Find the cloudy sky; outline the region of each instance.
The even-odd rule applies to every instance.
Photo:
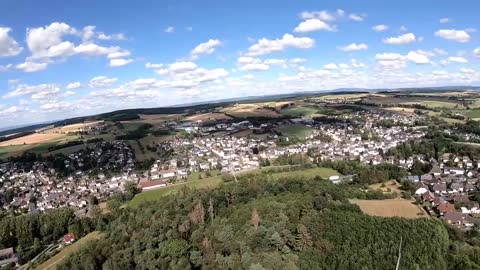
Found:
[[[435,0],[371,1],[306,1],[302,0],[288,1],[233,1],[203,0],[129,1],[1,0],[0,6],[0,127],[85,115],[125,108],[154,107],[235,97],[351,87],[382,88],[457,85],[480,85],[480,2],[472,0],[442,1]]]

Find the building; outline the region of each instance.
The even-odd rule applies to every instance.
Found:
[[[155,189],[162,188],[166,186],[167,185],[166,182],[159,180],[155,181],[146,181],[142,182],[141,186],[142,192]]]
[[[66,245],[68,245],[74,242],[75,241],[75,237],[74,233],[70,232],[65,235],[64,234],[63,240]]]
[[[15,253],[14,252],[13,248],[6,248],[8,249],[4,249],[0,250],[0,267],[11,264],[17,264],[18,260],[18,259]]]

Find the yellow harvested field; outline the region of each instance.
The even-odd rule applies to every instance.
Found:
[[[228,120],[232,118],[228,116],[223,113],[205,113],[203,114],[198,114],[187,117],[186,120],[191,121],[215,121]]]
[[[61,263],[65,258],[76,252],[85,245],[92,240],[96,240],[101,239],[102,235],[99,231],[95,231],[88,234],[82,238],[70,245],[64,248],[57,254],[46,261],[37,267],[36,266],[36,270],[43,270],[56,269],[57,265]]]
[[[278,102],[278,104],[264,103],[241,104],[237,104],[231,107],[228,107],[223,110],[223,112],[239,117],[277,117],[282,116],[275,111],[275,110],[267,108],[268,107],[273,108],[271,105],[280,106],[279,104],[287,104],[290,102],[282,103]]]
[[[6,141],[0,143],[0,147],[7,146],[29,144],[36,144],[54,141],[62,138],[67,136],[65,134],[55,133],[36,133]]]
[[[415,109],[414,108],[410,108],[394,107],[387,107],[389,108],[385,108],[385,110],[390,111],[391,111],[407,114],[413,114],[415,113]]]
[[[91,127],[98,125],[104,122],[103,120],[101,121],[97,121],[82,123],[73,124],[60,127],[58,127],[46,130],[44,133],[60,133],[77,132],[83,130],[84,128]]]
[[[349,203],[357,204],[361,209],[365,213],[372,216],[391,217],[416,218],[428,217],[428,214],[422,209],[418,206],[413,203],[413,201],[399,198],[394,199],[378,200],[367,200],[351,199]]]

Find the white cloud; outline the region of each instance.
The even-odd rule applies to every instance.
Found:
[[[107,56],[107,58],[111,59],[114,58],[122,58],[130,56],[130,51],[126,50],[121,50],[123,51],[118,51],[109,53]]]
[[[119,80],[116,78],[111,78],[104,76],[98,76],[91,79],[89,85],[92,88],[102,88],[109,87]]]
[[[336,19],[334,15],[331,13],[327,11],[305,11],[301,13],[300,17],[305,20],[312,19],[319,19],[323,21],[333,21]]]
[[[108,55],[119,51],[121,49],[120,48],[116,46],[109,47],[105,47],[92,43],[88,43],[90,44],[81,44],[74,48],[75,53],[90,55]]]
[[[341,50],[347,52],[355,51],[366,50],[368,49],[368,45],[364,43],[356,44],[358,43],[352,43],[346,46],[340,47],[338,48]]]
[[[41,106],[40,107],[41,110],[45,112],[56,112],[67,111],[72,110],[74,106],[71,104],[67,102],[56,102],[54,103],[50,103],[44,104]]]
[[[212,54],[215,50],[216,47],[221,45],[222,43],[220,40],[216,39],[209,39],[207,42],[201,43],[198,45],[190,52],[192,59],[196,59],[197,58],[201,55]]]
[[[78,82],[73,82],[68,84],[66,87],[66,89],[70,89],[69,90],[73,89],[77,89],[81,87],[81,83],[77,81]]]
[[[8,57],[15,56],[21,53],[23,49],[23,48],[19,46],[17,42],[11,37],[9,35],[9,31],[10,33],[11,29],[7,27],[0,27],[0,57]]]
[[[163,67],[164,65],[160,63],[158,64],[148,62],[148,63],[145,64],[145,68],[150,69],[159,69]]]
[[[362,15],[360,15],[352,13],[352,14],[349,15],[349,19],[359,22],[364,20],[364,16]]]
[[[242,66],[239,67],[239,70],[244,71],[264,71],[269,69],[269,65],[262,63],[249,63],[251,64],[246,64]]]
[[[462,68],[459,70],[463,73],[469,74],[473,74],[477,72],[476,71],[470,68]]]
[[[47,68],[48,64],[49,63],[40,63],[27,61],[27,62],[22,63],[15,66],[16,68],[24,71],[25,72],[35,72],[43,70]]]
[[[396,37],[390,37],[383,40],[384,43],[394,45],[404,45],[409,44],[415,42],[416,38],[414,34],[412,33],[407,33]]]
[[[187,61],[180,61],[182,62],[177,62],[173,63],[169,66],[169,70],[172,72],[177,73],[182,73],[195,70],[196,68],[197,70],[197,66],[195,63]]]
[[[383,32],[387,30],[388,30],[388,26],[386,25],[380,24],[382,25],[377,25],[372,27],[372,29],[376,32]]]
[[[398,53],[379,53],[381,54],[376,54],[375,58],[378,64],[379,64],[384,67],[396,69],[404,68],[406,65],[406,58],[402,55]]]
[[[473,54],[477,57],[480,57],[480,47],[478,48],[477,48],[473,50]]]
[[[164,32],[169,33],[173,33],[174,31],[174,27],[172,26],[168,26],[164,31]]]
[[[13,65],[12,64],[8,64],[6,65],[0,65],[0,72],[4,72],[10,69]]]
[[[439,48],[434,48],[433,50],[435,54],[440,55],[445,55],[449,54],[444,50]]]
[[[114,59],[110,59],[109,64],[110,67],[118,67],[127,65],[133,62],[133,59],[115,58]]]
[[[2,97],[5,98],[11,98],[19,96],[30,95],[43,95],[46,93],[58,93],[59,89],[56,85],[52,84],[29,85],[25,84],[21,84],[16,86],[16,88],[12,91],[11,91]]]
[[[108,35],[103,33],[103,32],[99,32],[101,33],[98,33],[98,39],[103,40],[126,40],[126,38],[124,34],[123,33],[119,33]]]
[[[442,18],[438,21],[443,24],[446,23],[447,23],[451,20],[449,18],[445,17],[446,18]]]
[[[193,27],[191,26],[189,26],[185,28],[185,30],[190,32],[193,31]]]
[[[324,69],[329,70],[333,70],[338,69],[338,66],[334,63],[331,63],[324,65]]]
[[[457,57],[451,56],[453,57],[449,57],[447,60],[450,62],[461,63],[468,63],[468,60],[466,58],[458,56]]]
[[[281,65],[285,67],[286,68],[286,66],[285,66],[287,61],[284,59],[266,59],[264,62],[264,64],[269,65]]]
[[[28,47],[32,53],[32,58],[39,58],[48,57],[49,54],[48,51],[50,47],[59,45],[62,41],[62,36],[69,34],[73,34],[77,31],[66,23],[60,22],[54,22],[49,25],[44,27],[32,28],[27,28],[27,35],[26,39]]]
[[[426,54],[421,51],[410,51],[407,55],[407,59],[410,61],[415,63],[416,64],[429,64],[430,62],[430,60]]]
[[[294,32],[305,33],[323,30],[328,31],[336,31],[336,28],[319,19],[307,19],[299,24],[294,30]]]
[[[308,37],[295,37],[289,34],[285,34],[281,39],[270,40],[265,38],[260,39],[257,43],[251,46],[248,50],[247,55],[251,56],[255,56],[268,54],[276,52],[280,52],[288,48],[292,48],[307,49],[313,47],[315,42],[314,40]]]
[[[442,29],[435,32],[435,35],[444,39],[458,42],[463,43],[469,42],[470,40],[470,36],[467,32],[467,31],[462,30],[448,29]]]
[[[260,63],[262,62],[259,58],[244,56],[242,56],[238,58],[237,61],[240,64],[247,64],[256,63]]]

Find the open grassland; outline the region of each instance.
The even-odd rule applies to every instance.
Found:
[[[275,129],[279,132],[283,134],[282,135],[289,137],[297,137],[301,139],[303,139],[309,136],[313,133],[314,129],[308,127],[300,124],[288,124],[290,125],[285,125],[277,128]]]
[[[213,177],[197,180],[188,181],[184,183],[177,184],[153,190],[140,193],[135,196],[129,203],[129,207],[137,207],[142,203],[148,201],[153,201],[159,198],[172,194],[176,194],[181,188],[187,187],[193,189],[197,189],[212,188],[216,187],[222,183],[221,176],[215,176]]]
[[[415,109],[413,108],[394,107],[387,107],[389,108],[384,108],[384,110],[395,112],[396,112],[404,114],[413,114],[415,113]]]
[[[397,194],[401,194],[402,190],[400,190],[401,185],[397,182],[393,180],[385,182],[383,187],[382,188],[382,183],[373,184],[369,186],[369,189],[374,191],[379,190],[387,194],[396,192]]]
[[[216,175],[215,171],[212,177],[197,180],[193,180],[198,178],[198,173],[190,176],[189,179],[193,179],[186,182],[165,187],[154,190],[143,192],[135,196],[129,203],[129,207],[136,207],[146,201],[152,201],[167,195],[176,194],[181,189],[185,187],[193,189],[217,188],[223,181],[221,175]],[[336,171],[329,168],[313,168],[297,171],[292,171],[273,173],[267,173],[271,180],[277,180],[283,177],[299,177],[312,178],[316,176],[319,176],[325,179],[333,175],[341,175]],[[260,173],[264,170],[268,170],[268,167],[251,171],[237,173],[237,176],[243,174],[251,173],[256,174]]]
[[[266,103],[252,103],[250,104],[237,104],[223,109],[223,112],[227,114],[232,116],[241,118],[250,117],[271,117],[273,118],[282,116],[276,112],[274,108],[270,106]]]
[[[422,100],[424,101],[408,102],[402,104],[408,105],[412,105],[416,104],[428,107],[429,108],[447,108],[451,109],[458,108],[460,109],[465,107],[462,104],[453,102],[443,101],[438,101],[426,100]]]
[[[293,117],[304,116],[310,116],[315,115],[318,111],[318,109],[313,107],[307,106],[296,106],[292,107],[289,107],[281,110],[280,113],[284,115],[295,116]]]
[[[448,97],[452,96],[457,97],[461,96],[462,97],[477,96],[479,95],[475,92],[469,91],[438,91],[434,92],[420,92],[410,93],[411,96],[432,96],[436,97],[441,96]]]
[[[480,118],[480,109],[470,109],[472,110],[467,110],[463,112],[464,115],[468,117],[473,119]]]
[[[92,121],[94,122],[89,122],[73,124],[60,127],[58,127],[46,130],[44,133],[68,133],[81,131],[85,129],[86,128],[93,127],[97,125],[101,124],[105,121]]]
[[[185,119],[188,121],[216,121],[229,120],[232,118],[222,113],[205,113],[203,114],[197,114],[190,116]]]
[[[351,203],[356,204],[360,207],[363,212],[371,216],[392,217],[415,218],[428,217],[428,216],[423,209],[413,203],[413,201],[399,198],[394,199],[378,200],[365,200],[353,199],[349,200]]]
[[[82,238],[70,245],[64,248],[57,254],[40,265],[35,270],[48,270],[52,269],[53,270],[66,258],[75,252],[79,250],[84,246],[90,241],[100,239],[102,236],[101,232],[95,231],[88,234]]]

